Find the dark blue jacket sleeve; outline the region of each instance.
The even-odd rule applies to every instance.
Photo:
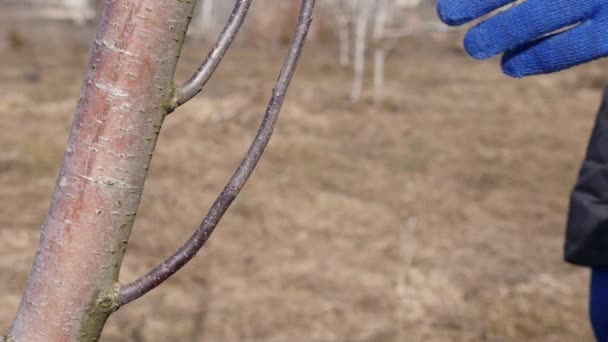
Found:
[[[604,93],[601,106],[598,112],[585,157],[580,170],[577,181],[571,193],[566,232],[566,238],[564,251],[566,261],[575,264],[585,266],[608,266],[608,88]]]

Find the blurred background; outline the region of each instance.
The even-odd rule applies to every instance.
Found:
[[[432,0],[319,0],[312,32],[269,149],[248,185],[197,258],[157,290],[113,314],[103,334],[106,341],[592,341],[586,313],[588,270],[567,266],[562,260],[563,233],[569,192],[574,182],[600,99],[608,62],[600,61],[553,75],[517,80],[502,75],[497,59],[477,63],[466,56],[460,44],[464,31],[446,28],[437,21]],[[24,287],[58,170],[103,2],[83,0],[0,0],[0,327],[9,327]],[[120,278],[125,282],[135,279],[170,254],[191,234],[245,151],[258,126],[296,21],[299,1],[256,0],[242,32],[204,92],[166,119]],[[233,7],[234,0],[200,0],[182,55],[175,80],[185,81],[207,53]]]

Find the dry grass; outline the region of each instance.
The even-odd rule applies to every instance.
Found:
[[[599,99],[603,62],[551,76],[512,81],[501,75],[495,62],[475,63],[464,57],[450,37],[427,37],[407,42],[390,64],[387,104],[377,108],[367,102],[355,107],[348,103],[349,73],[336,68],[328,48],[309,46],[287,100],[277,132],[260,167],[205,249],[180,273],[147,297],[120,310],[109,320],[104,341],[562,341],[591,340],[585,314],[587,272],[563,264],[561,250],[568,192],[573,183]],[[283,51],[234,50],[205,93],[168,118],[161,137],[121,278],[130,281],[167,256],[187,238],[243,153],[257,126]],[[87,56],[87,49],[75,44],[62,49],[41,46],[1,51],[0,92],[0,275],[0,327],[10,325],[23,288],[58,169]],[[179,74],[182,80],[196,64],[202,48],[188,45]],[[23,79],[34,60],[41,77],[36,83]]]

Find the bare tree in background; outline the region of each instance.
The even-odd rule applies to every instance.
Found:
[[[451,30],[448,26],[436,20],[424,20],[417,17],[408,17],[415,22],[409,22],[403,19],[406,12],[420,5],[424,0],[376,0],[377,4],[375,14],[375,23],[373,37],[374,52],[373,83],[373,96],[375,104],[380,104],[384,99],[384,86],[386,70],[386,60],[401,40],[413,35],[434,32],[445,32]]]
[[[339,49],[339,62],[342,67],[350,66],[352,61],[352,48],[353,40],[351,32],[352,32],[353,18],[354,12],[356,8],[356,1],[348,0],[327,0],[330,10],[333,16],[335,16],[335,20],[332,24],[337,32],[337,36]]]
[[[424,0],[331,0],[330,5],[336,14],[336,27],[340,50],[340,65],[349,65],[352,57],[353,79],[351,93],[351,102],[359,102],[363,94],[365,83],[365,74],[367,55],[371,49],[373,56],[373,95],[374,103],[381,104],[384,98],[384,88],[386,68],[386,61],[390,54],[402,39],[411,35],[431,31],[446,31],[446,26],[436,21],[426,21],[419,19],[414,23],[408,22],[405,15],[410,10],[420,5]],[[353,49],[349,49],[351,40]]]
[[[200,19],[202,23],[202,26],[203,30],[210,29],[213,25],[213,17],[214,1],[212,0],[199,0],[199,5],[198,6],[200,9]]]
[[[353,80],[351,94],[351,102],[358,102],[362,96],[364,83],[365,65],[365,60],[367,48],[367,39],[368,27],[373,7],[376,0],[358,0],[357,17],[355,26],[354,43],[353,70]]]
[[[198,37],[211,37],[220,31],[224,23],[221,19],[222,18],[229,14],[236,0],[230,0],[228,1],[224,0],[220,1],[216,0],[198,0],[195,7],[191,24],[188,33]]]
[[[91,22],[95,17],[94,0],[6,0],[2,0],[0,3],[2,10],[11,9],[12,16],[25,19],[40,18],[60,20],[68,19],[80,24],[87,22]]]
[[[379,104],[384,101],[384,90],[386,62],[390,55],[403,39],[411,35],[446,29],[445,25],[433,20],[425,21],[418,15],[412,15],[411,10],[430,0],[322,0],[323,8],[330,13],[328,25],[334,32],[333,38],[336,39],[338,50],[338,63],[343,67],[352,67],[353,81],[351,88],[351,100],[356,103],[361,99],[366,83],[365,77],[367,65],[371,63],[373,97],[374,103]],[[263,4],[263,11],[254,11],[249,16],[255,23],[253,36],[246,38],[251,42],[259,43],[263,41],[275,48],[285,41],[283,33],[287,18],[291,13],[292,2],[274,2],[270,0],[257,0]],[[194,10],[192,26],[188,32],[197,37],[210,37],[217,32],[223,23],[219,19],[229,12],[235,0],[199,0]],[[65,4],[68,13],[74,13],[90,4],[92,0],[49,0],[53,2]],[[368,54],[371,59],[368,63]]]
[[[373,64],[373,98],[375,104],[380,104],[383,99],[385,64],[387,53],[387,46],[382,41],[384,37],[386,24],[390,10],[388,0],[376,0],[375,22],[373,32],[374,51]]]
[[[140,297],[159,285],[193,258],[206,241],[255,168],[271,136],[289,84],[295,71],[311,21],[315,0],[303,0],[292,44],[272,92],[271,98],[259,130],[247,154],[190,239],[173,255],[143,277],[126,286],[119,283],[119,272],[138,208],[152,154],[165,117],[200,92],[214,72],[240,28],[253,0],[238,0],[230,17],[215,46],[192,77],[181,86],[175,86],[173,79],[177,61],[196,1],[123,0],[107,2],[98,29],[61,169],[53,195],[50,208],[41,230],[41,235],[34,262],[16,317],[7,335],[0,338],[3,342],[97,341],[108,317],[120,307]]]

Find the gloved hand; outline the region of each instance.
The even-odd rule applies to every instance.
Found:
[[[516,77],[554,72],[608,55],[608,0],[525,0],[524,2],[511,7],[493,16],[470,29],[464,40],[465,48],[472,57],[478,59],[486,59],[504,52],[502,63],[503,71],[508,75]],[[439,0],[437,10],[442,21],[449,25],[459,25],[469,22],[504,6],[515,2],[515,0]],[[554,32],[567,28],[564,32]]]
[[[597,341],[604,342],[608,341],[608,267],[593,267],[592,270],[591,280],[589,309],[591,322]]]

